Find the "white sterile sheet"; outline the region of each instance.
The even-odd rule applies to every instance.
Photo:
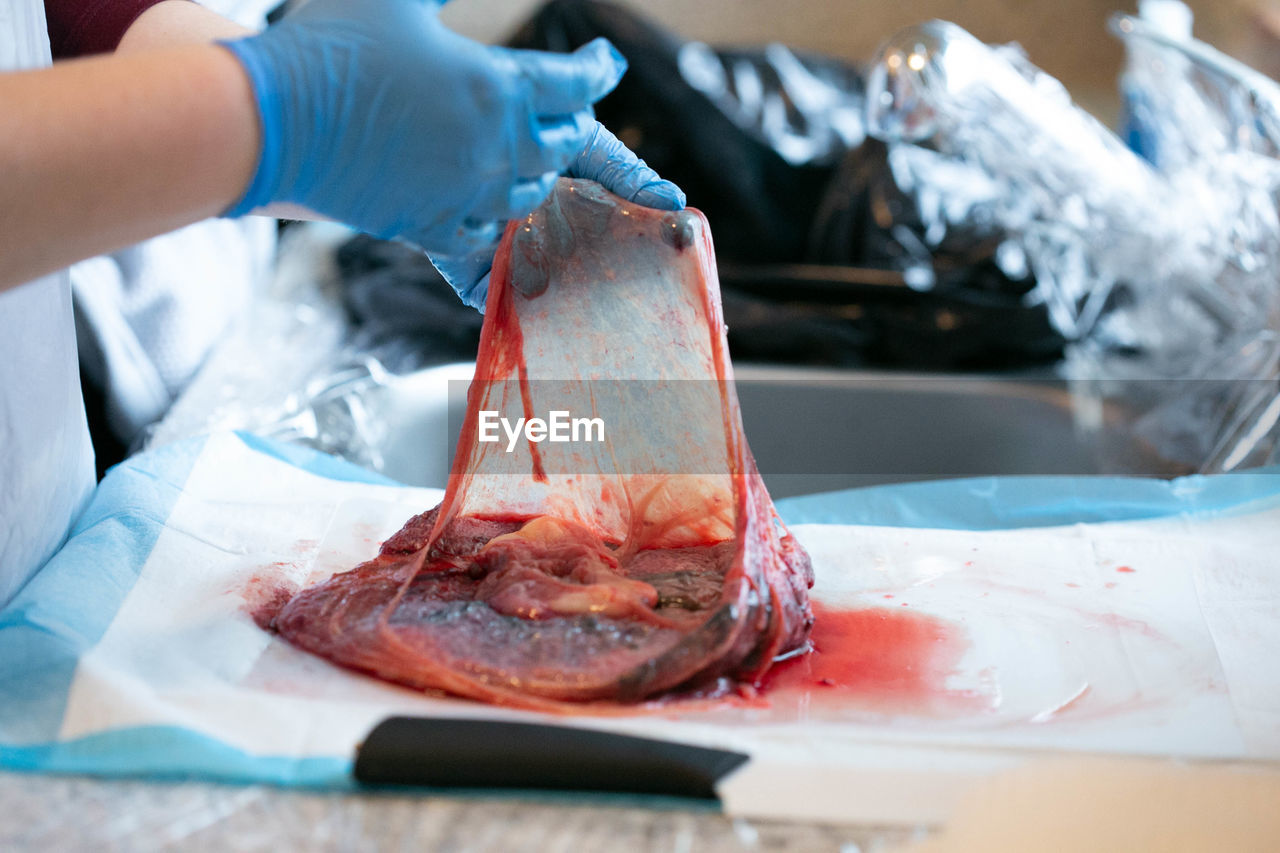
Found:
[[[408,517],[438,503],[441,492],[331,481],[260,453],[230,435],[209,438],[138,577],[101,639],[79,661],[67,700],[59,739],[67,740],[137,726],[177,726],[255,757],[350,759],[365,734],[391,714],[510,719],[585,726],[740,750],[753,758],[720,789],[728,812],[835,820],[928,821],[941,818],[962,789],[982,776],[1047,753],[1086,752],[1272,762],[1280,756],[1280,503],[1262,501],[1234,514],[1003,531],[970,531],[824,525],[793,527],[814,560],[819,621],[814,661],[793,663],[772,690],[708,707],[676,703],[621,716],[547,717],[415,692],[346,670],[294,648],[256,625],[250,611],[282,583],[308,584],[367,560]],[[822,625],[850,629],[842,639]]]

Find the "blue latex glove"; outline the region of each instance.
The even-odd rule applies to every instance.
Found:
[[[245,195],[227,214],[235,216],[273,202],[292,202],[382,238],[400,238],[444,255],[466,255],[495,243],[506,220],[526,215],[548,194],[557,176],[576,159],[597,129],[590,106],[617,85],[626,63],[609,43],[601,38],[568,55],[487,47],[451,32],[437,18],[438,5],[414,0],[313,0],[259,36],[225,43],[246,68],[258,105],[264,139],[259,165]]]
[[[667,210],[681,210],[685,205],[685,195],[676,185],[661,178],[602,125],[597,122],[588,140],[568,167],[568,175],[597,181],[614,194],[648,207]],[[467,305],[483,311],[489,284],[489,274],[497,241],[490,245],[461,256],[449,257],[433,252],[428,253],[432,262]]]

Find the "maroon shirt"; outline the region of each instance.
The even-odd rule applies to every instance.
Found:
[[[143,11],[157,4],[161,0],[45,0],[45,9],[52,54],[54,60],[114,51],[125,32]]]

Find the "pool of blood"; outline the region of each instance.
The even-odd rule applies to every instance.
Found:
[[[959,716],[991,709],[995,699],[985,691],[957,689],[946,686],[970,646],[967,631],[958,623],[911,609],[876,607],[841,609],[814,602],[815,620],[811,635],[812,652],[777,664],[765,675],[761,692],[771,705],[786,704],[789,694],[804,694],[811,702],[856,710],[929,716]]]

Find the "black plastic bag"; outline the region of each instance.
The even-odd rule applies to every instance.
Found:
[[[1059,359],[1064,341],[1051,327],[1043,307],[1023,303],[1035,281],[1009,279],[992,260],[1003,234],[955,232],[931,247],[910,199],[895,186],[884,145],[862,134],[862,74],[853,65],[772,45],[756,49],[715,50],[680,38],[627,9],[594,0],[551,0],[512,37],[511,46],[568,52],[599,36],[608,37],[628,59],[630,69],[617,89],[597,106],[598,117],[663,176],[683,186],[692,204],[707,214],[715,234],[731,348],[736,359],[847,366],[867,364],[935,369],[979,369],[1016,367]]]

